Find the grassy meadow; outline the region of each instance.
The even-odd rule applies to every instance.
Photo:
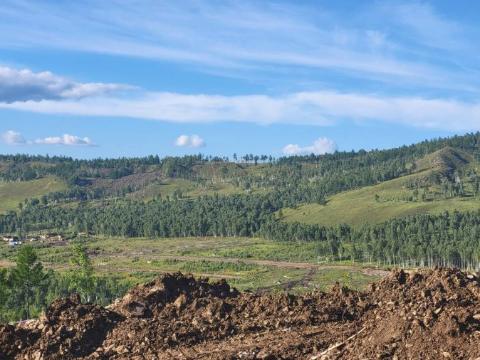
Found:
[[[50,177],[43,178],[29,181],[7,182],[0,182],[0,213],[10,210],[14,210],[18,208],[18,204],[26,199],[37,198],[48,193],[57,191],[66,190],[66,185],[63,181]]]

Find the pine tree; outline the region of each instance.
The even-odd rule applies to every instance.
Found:
[[[23,313],[26,319],[30,318],[30,308],[37,292],[45,286],[48,278],[48,274],[44,270],[42,265],[37,256],[33,247],[29,245],[25,245],[20,248],[17,256],[15,269],[14,267],[11,274],[14,285],[14,290],[20,303],[23,308]]]
[[[79,241],[74,244],[73,251],[73,256],[70,263],[74,266],[74,270],[72,272],[72,290],[77,291],[85,301],[90,302],[95,285],[95,281],[92,263],[87,251],[84,241]]]

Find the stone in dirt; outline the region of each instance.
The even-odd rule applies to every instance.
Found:
[[[395,271],[363,292],[352,291],[336,285],[329,293],[314,292],[302,295],[292,295],[284,293],[240,293],[223,281],[215,283],[178,273],[163,275],[151,282],[134,288],[122,298],[106,308],[90,304],[83,304],[74,296],[53,302],[43,318],[14,326],[8,325],[0,326],[0,359],[252,359],[475,359],[480,357],[480,286],[477,276],[452,269],[434,269],[411,273]]]

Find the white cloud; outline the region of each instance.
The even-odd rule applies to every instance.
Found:
[[[65,134],[61,136],[56,136],[41,138],[34,140],[28,140],[20,133],[12,130],[8,130],[1,135],[3,142],[8,145],[53,145],[76,146],[95,146],[91,139],[87,137],[82,138],[74,135]]]
[[[302,147],[297,144],[290,144],[286,145],[283,149],[283,153],[286,155],[307,155],[309,154],[322,155],[335,152],[337,149],[337,145],[333,140],[323,137],[322,137],[315,140],[313,144],[308,146]]]
[[[205,141],[200,136],[193,134],[195,135],[181,135],[176,139],[175,144],[176,146],[180,147],[184,147],[197,148],[205,146]]]
[[[4,66],[0,66],[0,102],[9,103],[24,101],[39,101],[49,99],[79,99],[92,96],[99,96],[121,90],[131,89],[133,87],[120,84],[94,83],[83,83],[75,82],[47,71],[43,72],[33,72],[28,69],[19,70]]]
[[[73,99],[88,97],[97,96],[111,93],[122,90],[130,90],[135,87],[121,84],[91,83],[76,83],[72,86],[62,91],[61,96],[63,98],[75,98]]]
[[[21,145],[26,143],[26,141],[22,134],[18,132],[12,130],[8,130],[2,134],[2,139],[5,144],[10,145]]]
[[[9,104],[0,103],[0,108],[13,109],[50,114],[61,114],[89,116],[125,117],[182,123],[243,122],[262,124],[282,123],[327,126],[343,121],[376,121],[403,124],[408,126],[455,131],[471,131],[480,130],[480,102],[470,102],[451,99],[414,97],[385,96],[373,94],[351,93],[341,93],[334,91],[315,91],[288,94],[283,96],[252,95],[232,96],[206,95],[189,95],[173,93],[140,93],[134,100],[115,97],[94,97],[75,100],[66,100],[58,101],[52,100],[17,102]]]
[[[86,137],[82,138],[74,135],[65,134],[62,136],[56,136],[37,139],[32,143],[43,145],[55,145],[76,146],[94,146],[94,144],[90,138]]]

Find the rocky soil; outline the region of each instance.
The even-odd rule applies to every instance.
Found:
[[[41,319],[0,326],[0,359],[268,359],[480,359],[480,281],[475,275],[451,269],[436,269],[410,273],[397,270],[362,293],[336,286],[328,293],[312,293],[296,296],[283,293],[240,293],[223,281],[214,283],[180,274],[164,275],[149,283],[134,288],[123,298],[106,308],[90,304],[82,304],[77,296],[54,301]]]

